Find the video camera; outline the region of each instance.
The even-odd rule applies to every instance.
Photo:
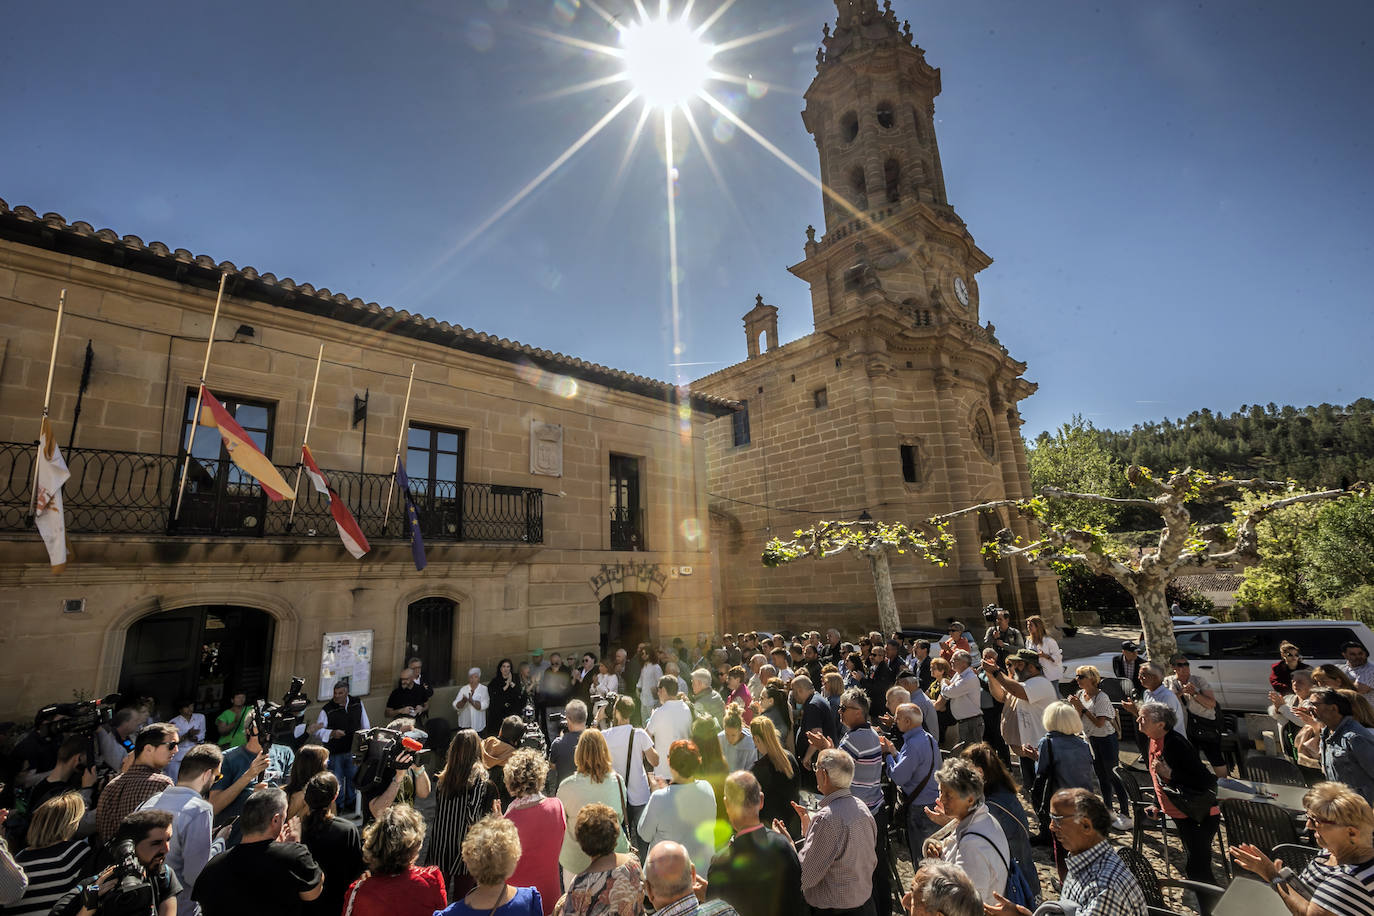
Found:
[[[72,736],[91,736],[102,725],[111,720],[118,700],[117,695],[111,695],[115,702],[107,702],[110,698],[51,704],[40,709],[35,716],[35,722],[46,724],[50,734],[58,735],[64,738]]]
[[[310,703],[304,692],[304,678],[293,675],[290,686],[281,703],[272,703],[261,699],[255,702],[255,716],[259,743],[265,753],[275,741],[280,740],[290,743],[294,736],[295,727],[303,721],[305,710]]]
[[[112,841],[107,848],[113,862],[115,887],[101,898],[98,893],[98,884],[93,883],[82,888],[83,906],[95,910],[102,916],[140,916],[153,912],[156,904],[156,897],[153,885],[149,880],[144,866],[137,857],[134,842],[128,838]]]
[[[383,727],[375,727],[357,734],[355,740],[354,762],[358,769],[354,781],[357,788],[362,791],[383,785],[395,771],[406,769],[425,752],[424,743],[428,736],[425,732],[417,730],[404,733]],[[407,754],[411,755],[411,761],[402,763],[399,758]]]

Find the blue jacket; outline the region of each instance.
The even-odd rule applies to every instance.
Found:
[[[1037,811],[1043,812],[1048,810],[1050,798],[1057,790],[1069,788],[1084,788],[1094,792],[1100,792],[1093,766],[1092,752],[1088,743],[1082,737],[1051,731],[1041,739],[1037,747],[1036,775],[1032,790],[1032,801]]]
[[[888,774],[893,783],[899,787],[905,795],[909,795],[925,780],[925,784],[918,795],[911,800],[912,805],[922,807],[934,804],[938,797],[938,785],[933,774],[941,762],[940,750],[933,737],[923,728],[914,728],[904,733],[902,745],[896,757],[887,757]]]
[[[1365,798],[1374,798],[1374,733],[1347,715],[1334,729],[1323,729],[1321,737],[1321,756],[1324,773],[1329,779],[1346,784]]]

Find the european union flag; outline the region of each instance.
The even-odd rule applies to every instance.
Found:
[[[396,481],[404,500],[406,520],[411,533],[413,559],[417,570],[422,570],[427,566],[427,561],[416,508],[409,491],[409,482],[402,462],[397,462],[396,469]]]

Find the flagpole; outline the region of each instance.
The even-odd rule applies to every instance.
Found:
[[[196,404],[186,449],[186,456],[180,480],[177,499],[172,517],[173,523],[178,519],[183,497],[197,429],[199,424],[205,386],[218,317],[227,279],[227,272],[222,272],[210,329],[197,393]]]
[[[44,422],[49,418],[50,403],[55,367],[55,363],[60,337],[60,330],[64,316],[65,300],[67,292],[67,288],[62,288],[60,292],[46,383],[40,425],[39,448],[43,448],[42,437]],[[35,465],[35,485],[31,488],[33,492],[31,501],[30,516],[34,516],[36,512],[38,493],[38,488],[36,484],[37,465]]]
[[[384,511],[383,534],[389,519],[389,512],[395,485],[395,476],[396,470],[399,465],[399,455],[407,431],[408,417],[408,406],[411,394],[416,363],[412,363],[407,389],[400,430],[398,436],[393,465],[393,469]]]
[[[302,445],[303,451],[308,443],[308,438],[312,423],[318,382],[322,360],[324,344],[320,342],[316,366]],[[294,484],[292,502],[286,527],[287,531],[291,531],[294,518],[294,512],[299,492],[299,486],[303,470],[303,460],[298,457],[297,475]]]

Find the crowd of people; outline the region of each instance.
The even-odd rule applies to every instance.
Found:
[[[1007,611],[992,609],[981,639],[957,619],[937,641],[869,633],[847,642],[836,629],[787,637],[750,633],[581,656],[573,668],[556,652],[500,661],[492,679],[473,667],[443,715],[416,659],[401,671],[384,707],[392,750],[360,768],[360,737],[373,733],[364,705],[340,682],[312,722],[277,726],[241,693],[211,721],[186,703],[166,722],[147,704],[124,707],[92,734],[69,735],[50,718],[15,748],[17,804],[0,857],[0,914],[321,914],[325,916],[562,916],[851,914],[855,916],[1027,916],[1053,890],[1085,916],[1147,916],[1144,892],[1110,841],[1132,823],[1116,806],[1123,746],[1140,750],[1140,775],[1159,803],[1141,816],[1170,818],[1183,842],[1187,877],[1214,885],[1212,846],[1220,824],[1216,784],[1226,773],[1216,695],[1183,655],[1170,659],[1170,674],[1127,641],[1107,673],[1082,665],[1062,690],[1063,652],[1038,616],[1015,628]],[[1374,736],[1369,702],[1374,673],[1362,646],[1346,646],[1346,665],[1309,669],[1287,643],[1271,674],[1271,714],[1295,760],[1321,773],[1304,800],[1309,828],[1323,851],[1299,875],[1253,845],[1230,848],[1236,865],[1270,882],[1294,916],[1374,916]],[[1057,875],[1043,884],[1032,855],[1034,846],[1049,848]],[[905,847],[915,875],[904,887],[896,863]],[[1103,685],[1110,677],[1130,697],[1114,704]],[[427,741],[437,758],[428,766],[414,750]]]

